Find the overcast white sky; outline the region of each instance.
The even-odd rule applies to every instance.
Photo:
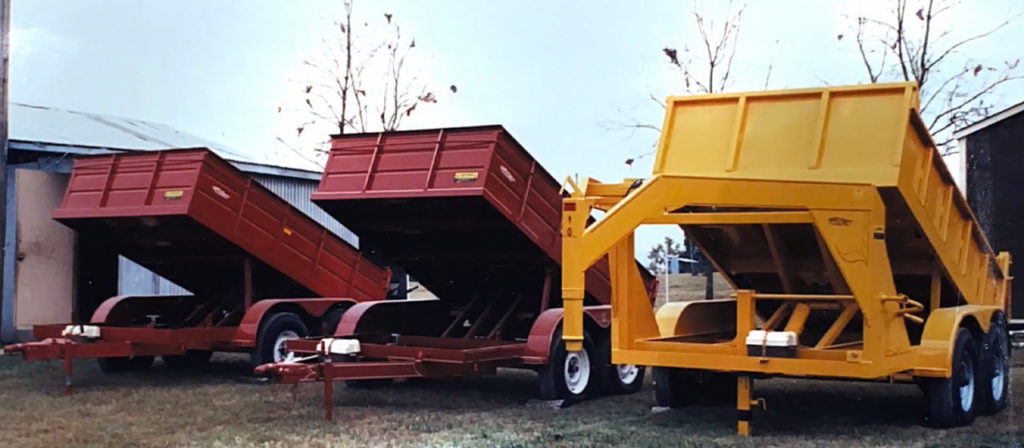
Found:
[[[681,93],[678,77],[668,67],[660,48],[694,45],[693,1],[487,1],[453,0],[414,2],[356,0],[356,15],[366,21],[380,21],[385,11],[393,13],[407,35],[415,37],[421,61],[420,74],[441,92],[439,103],[418,109],[406,128],[502,123],[557,179],[573,173],[610,180],[650,173],[651,156],[627,168],[623,159],[648,152],[656,136],[652,133],[609,130],[606,123],[631,119],[660,124],[662,110],[647,97]],[[296,95],[294,77],[305,58],[320,51],[320,41],[342,9],[338,1],[273,1],[13,0],[11,101],[136,118],[163,123],[245,152],[279,158],[275,138],[294,129],[294,123],[282,121],[276,107]],[[864,82],[866,77],[851,37],[852,14],[883,15],[889,1],[834,2],[807,0],[750,1],[744,14],[731,91],[762,89],[769,64],[773,66],[770,89]],[[1020,13],[1024,6],[1012,0],[967,1],[948,15],[952,38],[982,31]],[[1021,56],[1024,24],[1019,18],[987,40],[963,48],[963,54],[990,65]],[[1001,106],[1024,100],[1024,81],[1000,90],[993,100]],[[723,2],[705,1],[696,4],[714,17],[727,5]],[[648,233],[637,247],[647,246],[655,237]],[[458,94],[446,93],[450,84],[458,85]]]

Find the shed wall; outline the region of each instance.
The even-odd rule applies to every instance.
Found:
[[[1017,279],[1024,279],[1024,231],[1020,230],[1024,223],[1024,201],[1021,196],[1024,191],[1024,177],[1020,174],[1024,166],[1024,114],[1018,114],[968,135],[966,139],[966,173],[967,199],[995,251],[1010,251],[1015,260],[1011,267],[1011,275]],[[1024,319],[1024,280],[1015,280],[1012,284],[1012,310],[1014,319]]]

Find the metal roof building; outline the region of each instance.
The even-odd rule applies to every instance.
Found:
[[[320,179],[320,172],[298,167],[272,164],[228,147],[161,124],[138,120],[16,103],[9,105],[9,139],[6,244],[2,298],[0,309],[0,340],[9,341],[27,339],[32,324],[63,322],[84,316],[73,316],[76,288],[73,259],[90,256],[77,246],[73,231],[48,218],[53,208],[60,202],[75,156],[125,151],[146,151],[173,148],[208,147],[337,235],[353,244],[357,244],[356,236],[309,200]],[[118,257],[117,295],[182,294],[186,291],[123,257]]]
[[[1012,325],[1024,327],[1024,282],[1016,280],[1024,276],[1024,209],[1020,195],[1024,187],[1024,178],[1019,173],[1024,164],[1024,101],[1005,109],[957,131],[954,136],[964,160],[963,165],[967,199],[994,248],[1009,251],[1014,259],[1010,271],[1015,280],[1011,285],[1011,297]]]

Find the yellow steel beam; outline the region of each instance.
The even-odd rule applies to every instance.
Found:
[[[878,196],[877,191],[867,185],[824,183],[789,182],[754,180],[691,178],[668,175],[659,175],[640,186],[635,192],[612,207],[604,218],[587,227],[583,237],[587,242],[580,245],[578,257],[587,267],[600,259],[617,241],[650,218],[662,215],[667,211],[677,210],[687,205],[698,205],[711,202],[723,207],[754,207],[780,209],[870,210],[875,207]]]
[[[640,365],[667,366],[692,369],[773,374],[793,376],[813,376],[843,378],[874,379],[920,367],[931,367],[933,364],[921,364],[915,350],[890,356],[883,362],[870,362],[861,356],[862,352],[856,349],[840,350],[820,350],[809,348],[798,348],[796,358],[767,358],[746,356],[746,352],[739,355],[733,343],[717,344],[664,341],[637,341],[634,349],[617,351],[617,362]]]
[[[855,300],[855,296],[847,294],[828,295],[818,294],[783,294],[757,293],[754,298],[768,300],[788,300],[811,301],[830,301]]]
[[[752,418],[752,413],[751,409],[753,381],[750,376],[739,376],[737,383],[737,431],[739,435],[746,436],[750,436],[751,430],[750,426]]]
[[[755,327],[755,295],[753,290],[741,290],[737,292],[736,307],[735,341],[737,345],[745,345],[745,338]]]
[[[622,198],[628,194],[631,190],[635,188],[637,182],[642,182],[642,179],[632,178],[626,178],[620,183],[603,183],[591,178],[586,178],[582,190],[585,196],[590,197]]]
[[[810,213],[805,211],[789,212],[773,211],[775,212],[705,212],[683,213],[668,213],[642,220],[644,224],[706,225],[768,224],[788,224],[811,223],[813,219]]]
[[[856,303],[848,303],[842,313],[837,318],[815,346],[816,349],[822,349],[831,346],[836,339],[846,327],[852,319],[858,310]]]
[[[792,312],[785,328],[785,331],[790,331],[795,333],[799,336],[802,332],[805,324],[810,312],[810,307],[804,303],[798,303],[794,308]]]
[[[766,331],[773,331],[782,321],[788,314],[788,313],[792,308],[794,302],[785,302],[781,304],[763,325],[762,329]]]

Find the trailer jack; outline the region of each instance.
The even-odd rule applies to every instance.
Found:
[[[749,376],[739,376],[737,380],[737,434],[745,436],[751,436],[752,407],[760,407],[763,412],[767,410],[766,402],[764,398],[752,398],[753,388],[753,378]]]

